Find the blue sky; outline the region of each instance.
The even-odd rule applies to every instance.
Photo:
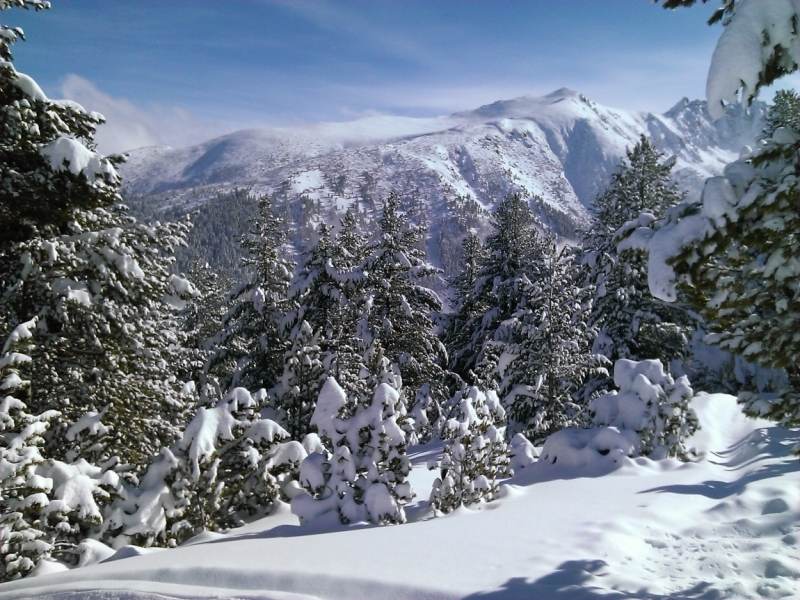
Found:
[[[53,0],[52,10],[38,13],[11,9],[0,14],[4,24],[24,27],[28,41],[14,46],[16,68],[34,77],[50,96],[71,98],[105,114],[109,121],[99,139],[103,151],[117,151],[151,143],[188,145],[243,126],[287,126],[320,121],[344,121],[375,113],[426,116],[445,114],[525,94],[543,95],[564,86],[576,89],[599,103],[622,108],[664,112],[682,97],[703,98],[707,68],[721,27],[704,24],[716,3],[670,12],[647,0],[445,0],[224,0]]]

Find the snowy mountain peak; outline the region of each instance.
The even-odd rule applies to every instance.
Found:
[[[566,87],[543,96],[526,96],[494,102],[469,111],[433,118],[378,116],[341,123],[324,123],[284,129],[250,129],[235,132],[193,147],[180,149],[146,148],[133,151],[121,170],[127,195],[153,196],[149,201],[155,210],[169,207],[193,210],[222,192],[245,188],[256,194],[277,194],[294,207],[314,205],[315,214],[296,208],[304,228],[323,220],[335,223],[336,215],[356,205],[361,212],[375,213],[391,190],[412,201],[416,213],[423,214],[430,228],[433,259],[437,260],[443,223],[451,221],[452,202],[469,202],[485,225],[496,204],[512,190],[529,197],[545,221],[564,234],[586,226],[590,219],[588,210],[597,194],[604,189],[622,156],[646,134],[663,154],[675,160],[674,178],[688,193],[697,193],[707,177],[720,173],[725,165],[735,159],[744,144],[752,145],[763,123],[764,104],[756,104],[747,111],[732,107],[725,118],[713,123],[703,102],[683,99],[663,115],[607,108]],[[459,245],[458,236],[449,235],[451,244]]]

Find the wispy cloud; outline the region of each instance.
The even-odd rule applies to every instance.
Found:
[[[62,81],[60,91],[63,96],[79,103],[88,110],[102,113],[107,122],[98,129],[95,140],[100,151],[106,154],[117,153],[145,146],[164,145],[179,147],[195,144],[228,132],[234,128],[219,123],[201,120],[185,109],[177,107],[154,106],[143,108],[124,98],[115,98],[104,92],[89,80],[74,74],[69,74]]]
[[[324,0],[319,0],[312,2],[301,2],[281,0],[267,0],[268,4],[293,13],[307,20],[322,30],[354,39],[359,39],[376,50],[392,56],[426,66],[435,66],[439,65],[437,53],[412,35],[402,35],[395,29],[370,18],[365,11],[355,9],[359,5],[337,4]]]

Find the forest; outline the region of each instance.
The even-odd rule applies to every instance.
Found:
[[[689,202],[671,179],[673,163],[644,136],[628,152],[592,206],[593,223],[570,242],[536,216],[537,197],[511,192],[498,203],[488,232],[475,229],[468,206],[441,238],[449,273],[433,266],[426,255],[424,223],[399,193],[377,199],[373,221],[355,209],[306,230],[277,197],[240,190],[221,198],[217,210],[235,212],[230,231],[191,214],[131,216],[116,169],[125,157],[99,155],[92,139],[103,119],[73,103],[48,99],[32,78],[16,71],[10,50],[22,33],[4,25],[0,37],[0,341],[0,582],[23,578],[45,559],[79,565],[88,540],[109,546],[175,547],[203,531],[225,532],[268,515],[283,501],[303,524],[330,513],[342,523],[403,524],[413,494],[428,496],[437,515],[496,499],[502,480],[531,463],[557,454],[558,444],[584,437],[599,454],[694,460],[688,440],[700,426],[690,401],[699,390],[735,394],[744,413],[790,427],[800,426],[800,336],[798,174],[800,167],[800,96],[789,89],[777,92],[758,145],[706,183],[701,199]],[[441,439],[443,454],[427,466],[438,474],[431,490],[411,490],[408,447]],[[743,91],[743,99],[798,65],[780,38]],[[230,244],[219,246],[217,255],[191,253],[187,238],[236,240],[244,257],[238,265]],[[2,0],[0,8],[48,9],[44,0]],[[717,16],[734,32],[737,3],[729,0]]]

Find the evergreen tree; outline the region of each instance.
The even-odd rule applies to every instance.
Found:
[[[250,280],[233,288],[229,294],[230,308],[222,321],[221,328],[214,339],[215,353],[208,362],[207,370],[228,372],[222,381],[224,389],[240,386],[250,389],[272,389],[283,372],[283,359],[287,344],[281,330],[283,320],[293,305],[288,299],[288,292],[294,265],[288,258],[292,253],[285,243],[282,219],[275,213],[272,201],[267,195],[259,198],[259,215],[251,224],[250,231],[242,237],[242,245],[248,254],[243,260],[245,266],[253,267],[253,275]]]
[[[188,278],[192,283],[194,292],[189,298],[180,312],[182,327],[186,337],[183,346],[185,356],[182,368],[177,374],[182,380],[192,381],[198,389],[200,403],[205,405],[221,398],[222,394],[218,381],[219,377],[225,375],[218,362],[213,369],[208,366],[215,359],[214,338],[219,330],[222,320],[228,309],[226,294],[233,286],[233,280],[226,273],[212,270],[208,263],[202,264],[195,262],[189,267]]]
[[[672,260],[677,279],[677,289],[684,293],[703,318],[708,334],[705,340],[763,367],[786,370],[788,381],[786,387],[768,394],[741,391],[739,398],[747,414],[775,420],[787,427],[800,424],[800,313],[798,276],[800,270],[800,243],[796,235],[800,222],[796,199],[800,193],[794,172],[800,161],[800,131],[780,126],[758,151],[728,166],[723,177],[709,179],[704,190],[701,207],[686,207],[679,223],[665,226],[657,235],[679,235],[688,228],[697,235],[683,237],[687,242]]]
[[[633,149],[629,149],[605,192],[596,199],[594,207],[595,223],[583,238],[584,262],[587,268],[587,283],[596,289],[589,325],[598,331],[592,349],[612,361],[622,358],[635,360],[658,358],[668,365],[670,360],[683,355],[690,321],[680,307],[667,304],[652,297],[647,286],[647,257],[641,252],[633,250],[618,251],[619,230],[628,222],[637,220],[643,212],[651,219],[660,218],[668,209],[681,201],[682,195],[669,181],[672,163],[660,163],[662,157],[644,134]]]
[[[522,298],[515,312],[496,332],[494,341],[504,349],[495,368],[499,381],[498,387],[509,417],[511,433],[522,432],[535,444],[541,443],[548,435],[566,427],[582,424],[583,404],[574,397],[589,376],[608,375],[602,365],[608,361],[590,351],[590,341],[594,333],[587,323],[591,302],[591,290],[577,286],[577,266],[572,252],[566,247],[559,250],[554,236],[535,235],[535,244],[540,248],[537,252],[542,256],[533,279],[524,281]]]
[[[483,501],[491,501],[500,489],[496,479],[513,475],[509,468],[509,450],[505,441],[505,413],[496,394],[492,391],[485,393],[473,387],[457,395],[452,401],[458,408],[456,415],[446,422],[442,437],[448,441],[444,448],[442,459],[429,468],[439,467],[441,476],[434,481],[430,499],[431,505],[438,511],[446,514],[462,505],[471,505]]]
[[[465,380],[474,381],[476,365],[482,361],[487,342],[493,340],[496,332],[501,323],[512,316],[522,298],[523,282],[531,272],[537,258],[534,247],[534,234],[537,222],[528,202],[518,194],[511,194],[500,203],[492,219],[492,225],[495,231],[487,238],[485,245],[486,255],[481,260],[476,280],[472,288],[459,303],[454,320],[464,322],[459,338],[468,340],[465,345],[450,347],[451,356],[450,367]]]
[[[351,207],[345,214],[341,220],[339,232],[336,241],[339,252],[341,263],[338,265],[341,271],[345,272],[361,266],[362,261],[367,257],[367,241],[361,230],[356,212]]]
[[[45,533],[37,521],[40,509],[48,502],[41,497],[48,489],[45,482],[35,474],[36,467],[44,462],[41,452],[42,435],[49,425],[48,420],[54,414],[32,415],[23,399],[30,395],[30,380],[22,379],[23,371],[30,363],[31,331],[36,325],[35,320],[18,325],[5,343],[0,361],[0,508],[0,553],[4,558],[0,563],[0,582],[22,577],[32,570],[41,559],[49,555],[54,546],[45,539]]]
[[[104,157],[94,151],[93,137],[97,126],[105,121],[99,114],[87,112],[74,102],[49,100],[33,79],[15,69],[10,46],[23,36],[21,29],[0,24],[0,148],[0,261],[11,244],[26,240],[38,230],[53,228],[56,233],[71,221],[74,211],[112,205],[121,201],[118,191],[119,177],[114,168],[122,159],[118,157]],[[16,7],[38,10],[50,8],[50,3],[43,0],[1,0],[0,10]]]
[[[470,332],[466,325],[477,317],[482,317],[482,313],[476,312],[480,309],[473,301],[472,295],[475,284],[479,277],[480,270],[487,258],[487,254],[475,232],[469,232],[462,242],[462,258],[458,275],[451,282],[451,286],[455,299],[453,312],[447,319],[442,334],[442,339],[451,357],[449,368],[458,373],[465,373],[464,358],[463,354],[456,355],[460,349],[465,348],[471,340]]]
[[[773,394],[742,393],[739,398],[747,414],[774,419],[785,426],[800,425],[800,353],[798,349],[800,314],[798,303],[798,247],[797,174],[800,163],[800,134],[789,121],[774,130],[762,147],[725,168],[723,177],[707,180],[700,206],[687,206],[663,222],[649,243],[650,263],[658,268],[650,271],[650,285],[655,295],[672,302],[682,290],[708,323],[709,341],[764,367],[785,369],[789,385]],[[707,91],[709,111],[714,119],[724,115],[724,103],[739,100],[749,104],[761,87],[798,70],[800,63],[797,22],[800,17],[796,4],[787,11],[785,4],[725,1],[723,24],[726,28],[717,44],[709,72]],[[666,0],[669,4],[692,5],[694,0]],[[760,61],[741,61],[740,56],[760,57]]]
[[[301,441],[310,431],[309,426],[317,398],[327,376],[322,357],[318,334],[314,334],[308,322],[304,320],[290,333],[291,347],[285,353],[283,375],[273,391],[275,407],[280,411],[281,420],[289,431],[292,439]]]
[[[424,231],[408,223],[403,213],[399,210],[400,198],[393,194],[387,199],[376,240],[369,246],[369,254],[362,266],[366,279],[364,311],[368,330],[363,338],[367,344],[378,340],[386,357],[399,366],[403,386],[408,397],[409,411],[413,413],[420,436],[426,437],[436,429],[442,417],[441,402],[449,396],[444,380],[444,370],[442,366],[447,360],[446,350],[435,334],[430,314],[441,310],[441,303],[437,294],[420,282],[423,278],[434,276],[438,271],[426,262],[424,251],[419,248]]]
[[[213,406],[201,407],[187,426],[180,440],[170,449],[163,448],[148,467],[138,487],[116,503],[108,527],[117,544],[126,542],[144,546],[159,545],[172,546],[204,530],[221,531],[242,525],[246,519],[268,514],[281,496],[281,491],[288,481],[298,479],[300,463],[307,455],[299,442],[286,442],[289,434],[272,420],[260,418],[257,410],[266,395],[264,390],[252,395],[243,388],[234,388]]]
[[[292,502],[292,510],[304,523],[326,512],[335,511],[343,523],[348,523],[369,520],[377,524],[404,523],[406,519],[403,506],[414,497],[406,478],[411,468],[406,452],[406,436],[399,422],[402,418],[402,404],[399,393],[386,382],[378,385],[371,400],[365,404],[347,396],[334,378],[328,378],[320,395],[312,421],[325,445],[327,452],[310,454],[301,465],[300,481],[308,493],[295,497]]]
[[[176,318],[176,309],[194,289],[188,281],[169,272],[174,247],[183,244],[189,223],[140,225],[126,215],[123,208],[77,212],[66,233],[51,238],[38,236],[10,247],[19,260],[6,264],[5,280],[11,283],[0,297],[0,310],[11,327],[37,316],[31,373],[35,391],[29,407],[33,415],[56,409],[60,414],[52,420],[44,449],[46,457],[69,462],[82,458],[98,466],[112,459],[141,467],[159,447],[173,443],[188,407],[174,374],[183,357],[179,347],[184,339]]]
[[[793,90],[778,90],[768,110],[764,131],[762,135],[762,139],[769,140],[777,129],[781,127],[791,129],[800,133],[800,95]]]
[[[60,415],[57,411],[48,411],[35,416],[28,409],[31,397],[31,380],[21,379],[22,371],[30,369],[32,344],[36,323],[35,319],[17,326],[7,340],[0,362],[0,389],[4,395],[0,402],[0,549],[5,560],[0,565],[0,580],[16,579],[28,573],[42,560],[54,557],[75,565],[77,544],[88,537],[99,537],[102,533],[103,511],[121,491],[119,477],[111,469],[113,463],[104,467],[92,465],[81,459],[69,464],[43,456],[44,437],[51,421]]]

